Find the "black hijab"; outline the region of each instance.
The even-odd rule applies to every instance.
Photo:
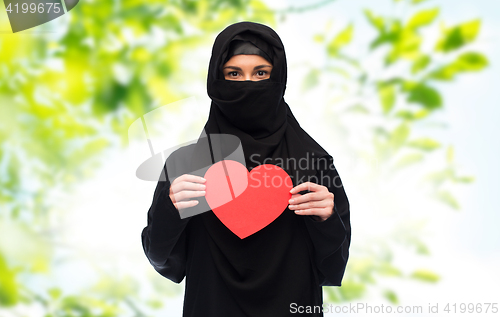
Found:
[[[271,28],[258,23],[240,22],[229,26],[218,35],[215,41],[209,66],[207,84],[208,94],[212,100],[209,117],[202,135],[219,134],[230,134],[238,137],[241,142],[248,170],[264,162],[279,165],[287,159],[293,159],[296,163],[301,159],[307,161],[307,166],[299,168],[293,164],[280,165],[290,175],[295,186],[317,173],[312,159],[328,156],[325,150],[319,145],[301,128],[284,99],[287,76],[286,58],[283,45],[279,37]],[[263,229],[244,239],[239,238],[223,225],[211,210],[191,219],[207,230],[194,233],[192,239],[207,239],[212,259],[220,277],[239,306],[248,316],[278,316],[274,312],[287,308],[293,296],[300,296],[298,300],[321,297],[319,285],[314,285],[316,271],[311,253],[312,245],[305,231],[304,216],[299,216],[287,208],[277,219]],[[229,49],[232,41],[248,41],[267,54],[273,66],[269,79],[258,81],[225,81],[222,71],[222,65],[231,53]],[[207,165],[207,154],[206,138],[201,138],[192,156],[192,171]],[[221,144],[221,156],[211,155],[213,164],[234,150],[234,145]],[[201,201],[200,206],[206,206],[206,201]]]
[[[294,185],[307,181],[307,177],[316,175],[316,167],[313,160],[323,157],[329,154],[301,128],[284,99],[287,77],[287,68],[285,52],[282,42],[275,31],[265,25],[249,22],[241,22],[229,26],[218,35],[215,41],[209,66],[207,84],[208,94],[212,100],[209,117],[204,129],[207,134],[225,133],[237,136],[241,140],[246,161],[247,168],[251,169],[259,164],[273,162],[287,171],[292,178]],[[265,54],[273,65],[270,78],[259,81],[232,81],[224,79],[222,67],[233,53],[231,44],[242,41],[249,42]],[[302,164],[302,168],[298,168],[297,163],[301,158],[307,160],[308,164]]]
[[[250,42],[245,40],[232,40],[227,53],[224,63],[228,61],[232,56],[237,55],[258,55],[264,58],[272,64],[272,58],[266,53]]]

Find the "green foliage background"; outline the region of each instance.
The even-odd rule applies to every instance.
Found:
[[[155,290],[155,296],[148,296],[140,289],[145,275],[114,277],[106,274],[88,289],[72,292],[66,286],[38,282],[49,279],[65,260],[64,243],[58,234],[59,220],[64,211],[57,208],[58,197],[84,179],[92,178],[107,148],[126,145],[128,127],[136,118],[157,107],[190,96],[189,83],[194,79],[204,82],[203,73],[188,74],[179,62],[188,51],[212,45],[211,39],[227,25],[242,20],[261,22],[275,27],[290,14],[319,10],[332,0],[272,11],[264,1],[247,0],[157,1],[142,2],[129,0],[120,2],[81,1],[63,22],[55,20],[64,31],[52,36],[40,34],[0,34],[0,45],[0,307],[16,316],[33,316],[22,309],[32,307],[41,316],[155,316],[155,311],[162,308],[162,298],[178,294],[178,288],[158,284],[158,277],[147,277]],[[413,135],[414,127],[430,118],[447,103],[438,87],[464,74],[474,76],[488,66],[488,56],[468,48],[480,35],[482,20],[475,18],[452,25],[438,22],[443,13],[432,1],[403,0],[394,2],[411,12],[410,18],[377,12],[376,6],[364,9],[363,14],[377,34],[366,46],[385,72],[371,73],[362,65],[367,56],[354,56],[344,53],[356,35],[356,24],[348,24],[338,33],[328,26],[314,38],[327,57],[322,67],[309,69],[303,83],[304,95],[326,86],[326,112],[322,119],[333,123],[335,129],[348,132],[353,128],[334,120],[338,114],[379,119],[368,128],[372,142],[360,147],[338,140],[353,156],[375,158],[382,162],[373,179],[391,179],[411,166],[424,166],[425,158],[439,152],[445,164],[441,170],[423,170],[423,190],[450,208],[458,209],[460,204],[453,191],[454,185],[471,183],[474,178],[457,170],[453,153],[453,144],[446,144],[430,135]],[[435,283],[441,278],[430,266],[407,274],[392,262],[394,250],[387,245],[380,251],[354,248],[342,288],[325,288],[326,300],[338,302],[360,299],[384,276]],[[399,241],[416,254],[427,256],[430,250],[417,233],[401,235]],[[428,41],[420,32],[433,26],[440,35],[430,51],[422,48]],[[398,289],[379,288],[379,292],[392,304],[399,303]],[[1,30],[10,29],[5,15],[2,11]],[[334,106],[340,102],[347,106],[339,110]],[[158,42],[158,32],[163,40]]]

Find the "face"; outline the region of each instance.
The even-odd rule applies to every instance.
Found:
[[[223,66],[223,72],[225,80],[246,81],[244,80],[257,81],[262,80],[270,78],[270,76],[272,69],[272,65],[266,59],[259,55],[233,55]]]

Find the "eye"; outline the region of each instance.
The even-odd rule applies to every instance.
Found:
[[[236,71],[231,71],[233,72],[228,72],[228,74],[227,75],[231,77],[235,77],[238,76],[238,72]]]
[[[257,75],[261,77],[267,75],[267,71],[259,70],[258,72],[257,70]]]

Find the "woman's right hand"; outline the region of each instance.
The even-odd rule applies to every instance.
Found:
[[[175,179],[172,183],[170,187],[169,196],[173,203],[175,207],[179,210],[195,206],[199,203],[197,200],[191,200],[192,198],[205,196],[206,190],[205,192],[206,186],[203,184],[207,181],[203,178],[198,176],[187,174],[185,174]]]

